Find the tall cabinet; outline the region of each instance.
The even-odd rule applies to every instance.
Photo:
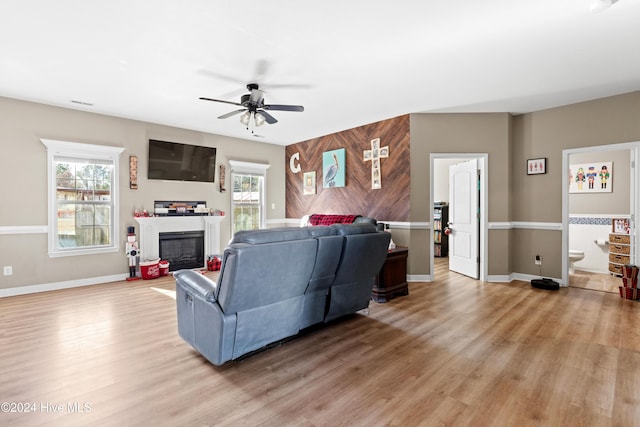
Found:
[[[434,232],[434,257],[448,257],[448,237],[444,232],[448,222],[448,204],[444,203],[436,203],[434,206],[433,228]]]

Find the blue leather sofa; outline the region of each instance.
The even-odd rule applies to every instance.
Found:
[[[390,239],[389,232],[377,230],[373,224],[361,223],[297,228],[282,228],[250,231],[236,233],[224,253],[219,277],[217,283],[193,270],[175,271],[178,330],[181,337],[214,365],[221,365],[267,345],[295,335],[301,330],[317,324],[330,321],[368,307],[374,281],[385,260]]]

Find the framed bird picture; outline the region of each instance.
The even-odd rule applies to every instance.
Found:
[[[323,188],[328,188],[345,187],[345,170],[346,166],[345,157],[345,148],[328,151],[323,153],[323,173],[322,177],[323,183]]]

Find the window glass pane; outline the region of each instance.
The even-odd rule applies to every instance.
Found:
[[[56,174],[57,200],[111,201],[111,184],[113,164],[91,163],[87,163],[79,158],[78,162],[61,161],[56,162]]]
[[[232,196],[233,210],[233,232],[244,230],[258,229],[262,227],[262,208],[261,204],[263,187],[263,176],[232,174],[233,180],[233,192]]]
[[[109,245],[111,240],[112,214],[111,196],[113,163],[102,160],[78,159],[65,158],[55,162],[56,174],[56,197],[58,201],[57,218],[57,240],[59,248],[82,248]]]
[[[92,246],[110,245],[111,216],[111,206],[107,205],[77,204],[75,203],[58,203],[58,210],[57,226],[58,234],[58,246],[61,248],[76,248]]]

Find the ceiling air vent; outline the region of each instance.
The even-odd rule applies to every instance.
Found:
[[[85,106],[90,106],[90,107],[94,105],[93,103],[87,102],[76,100],[71,100],[72,103]]]

